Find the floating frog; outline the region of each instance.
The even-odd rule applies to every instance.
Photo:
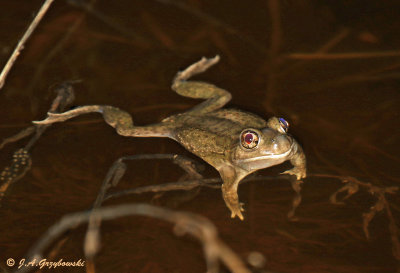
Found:
[[[238,198],[238,184],[243,178],[257,170],[276,165],[289,160],[294,167],[283,173],[295,175],[298,181],[306,177],[306,160],[301,146],[287,133],[289,126],[288,122],[282,118],[272,117],[267,121],[253,114],[233,109],[221,109],[231,98],[231,94],[227,91],[209,83],[194,81],[186,81],[192,76],[203,72],[219,61],[219,56],[210,59],[204,58],[188,67],[183,72],[178,72],[172,84],[172,89],[180,95],[191,98],[206,99],[206,100],[188,111],[168,117],[159,123],[143,126],[135,126],[130,114],[116,107],[104,105],[94,105],[82,106],[63,113],[48,113],[46,120],[33,122],[37,124],[48,124],[64,121],[83,114],[94,112],[102,113],[105,121],[116,129],[117,133],[123,136],[138,137],[168,137],[178,142],[189,151],[198,156],[218,170],[223,181],[222,190],[223,199],[230,210],[232,219],[236,216],[243,220],[242,210],[244,210]]]

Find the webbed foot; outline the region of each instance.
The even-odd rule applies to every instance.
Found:
[[[220,59],[219,55],[217,55],[213,58],[206,58],[204,57],[199,61],[191,65],[184,70],[180,72],[178,72],[173,82],[173,86],[178,84],[179,82],[184,81],[188,79],[194,75],[201,73],[205,71],[210,67],[217,63]]]
[[[306,177],[306,169],[303,167],[295,166],[297,167],[293,167],[293,168],[283,172],[280,174],[284,174],[295,175],[298,181]]]
[[[203,58],[197,62],[191,65],[182,71],[177,73],[176,77],[174,79],[171,87],[179,95],[191,98],[206,99],[205,101],[186,112],[186,113],[197,114],[202,114],[210,112],[223,107],[231,98],[231,94],[227,91],[216,86],[215,85],[199,81],[188,81],[188,79],[195,75],[203,72],[218,62],[220,58],[218,55],[213,58]]]
[[[229,207],[229,208],[231,211],[231,218],[235,218],[237,215],[240,220],[244,220],[244,215],[243,217],[242,211],[245,211],[244,206],[243,208],[244,204],[244,203],[239,202],[237,206],[233,208],[234,207]]]

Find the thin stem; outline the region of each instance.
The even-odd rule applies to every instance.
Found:
[[[38,13],[30,25],[17,45],[9,59],[0,75],[0,89],[4,86],[5,80],[8,74],[20,53],[23,49],[24,45],[38,25],[39,23],[46,13],[48,9],[54,0],[46,0],[42,6]]]
[[[269,0],[268,3],[269,13],[271,20],[271,36],[269,50],[269,68],[267,82],[267,91],[265,99],[264,106],[268,112],[274,112],[274,101],[277,91],[278,82],[276,76],[278,65],[279,53],[282,42],[281,18],[280,11],[280,5],[279,0]]]
[[[145,204],[129,204],[99,208],[93,211],[80,212],[66,215],[59,221],[49,228],[44,234],[33,246],[26,256],[27,260],[40,259],[43,257],[44,251],[61,235],[66,231],[88,221],[92,216],[100,221],[109,220],[132,215],[142,215],[166,221],[175,224],[175,229],[181,235],[188,233],[195,237],[202,243],[205,257],[208,264],[214,265],[214,261],[221,260],[233,273],[248,273],[250,272],[237,254],[235,253],[218,237],[216,227],[206,218],[196,215],[188,213],[174,211]],[[34,267],[22,267],[21,270],[17,270],[18,273],[27,272]]]
[[[328,54],[322,53],[294,53],[286,55],[285,58],[291,59],[308,60],[329,60],[352,59],[359,59],[374,58],[389,57],[393,57],[400,56],[400,51],[393,51],[371,52],[359,52],[337,53],[332,53]]]

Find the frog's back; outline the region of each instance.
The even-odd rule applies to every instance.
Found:
[[[236,109],[220,109],[222,110],[215,111],[208,114],[207,115],[207,116],[225,119],[225,120],[229,120],[241,126],[243,128],[241,129],[250,128],[263,128],[267,126],[267,122],[265,120],[258,116],[252,113],[246,112]]]
[[[189,151],[201,157],[204,157],[210,154],[224,156],[232,147],[238,143],[240,132],[246,128],[262,128],[266,127],[266,121],[259,117],[253,114],[234,109],[224,109],[200,115],[193,115],[186,113],[174,116],[164,121],[168,122],[172,122],[176,125],[172,136]]]

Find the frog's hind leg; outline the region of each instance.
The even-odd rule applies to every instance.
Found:
[[[187,97],[193,98],[208,99],[185,113],[193,114],[202,114],[216,110],[224,106],[231,98],[231,94],[227,91],[209,83],[193,81],[186,81],[192,76],[203,72],[215,64],[220,60],[218,54],[216,57],[208,59],[203,57],[201,60],[191,65],[184,70],[180,72],[178,72],[174,80],[173,79],[172,89],[180,95]]]
[[[61,113],[48,113],[48,117],[44,120],[40,121],[34,121],[35,124],[49,124],[66,121],[67,120],[84,114],[96,112],[102,113],[104,119],[108,124],[116,129],[117,133],[123,136],[142,137],[171,137],[171,127],[163,123],[154,124],[146,126],[134,126],[131,115],[128,113],[116,107],[104,105],[89,105],[87,106],[83,106]]]

